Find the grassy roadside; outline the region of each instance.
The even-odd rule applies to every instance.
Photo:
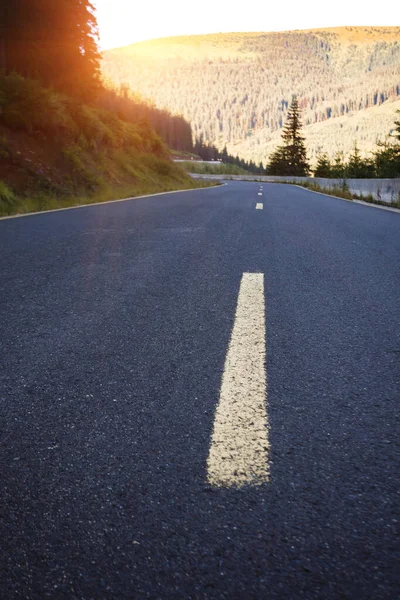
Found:
[[[18,215],[70,207],[87,205],[115,200],[119,199],[130,198],[152,194],[190,189],[209,188],[220,184],[214,181],[186,180],[181,182],[164,180],[160,179],[159,181],[154,180],[144,185],[134,185],[105,186],[94,193],[60,197],[44,194],[31,195],[24,197],[16,197],[4,183],[0,181],[0,217]]]

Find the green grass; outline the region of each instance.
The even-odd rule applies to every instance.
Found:
[[[349,200],[353,200],[353,196],[349,190],[349,189],[345,180],[341,186],[334,185],[334,186],[328,188],[324,188],[319,185],[318,184],[306,181],[301,183],[294,180],[292,181],[287,181],[286,183],[294,184],[311,190],[317,192],[324,193],[342,198]]]
[[[235,165],[227,164],[216,162],[213,164],[187,161],[185,162],[179,163],[181,167],[185,169],[188,173],[203,174],[210,174],[233,175],[244,175],[249,173],[247,171]]]
[[[186,182],[178,182],[173,180],[159,179],[154,177],[137,185],[133,184],[128,184],[116,186],[107,185],[90,194],[80,194],[72,196],[57,197],[48,193],[44,193],[22,197],[15,197],[11,192],[10,203],[3,202],[2,195],[2,182],[0,182],[0,216],[9,216],[77,206],[87,205],[119,199],[130,198],[154,193],[211,187],[217,185],[216,182],[204,181],[193,181],[192,185]]]

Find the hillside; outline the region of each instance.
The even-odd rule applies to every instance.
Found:
[[[309,154],[313,158],[318,150],[325,150],[332,156],[340,149],[346,156],[357,142],[364,155],[373,148],[377,139],[384,139],[393,125],[395,108],[399,108],[400,92],[400,27],[347,27],[343,28],[275,33],[232,33],[159,39],[105,52],[102,63],[103,75],[118,84],[126,83],[144,96],[154,99],[156,105],[182,115],[191,122],[194,134],[221,147],[226,143],[230,152],[257,161],[263,160],[279,141],[279,131],[285,121],[292,94],[297,92],[302,110]]]
[[[333,158],[335,152],[339,152],[346,156],[354,149],[355,140],[362,153],[365,157],[372,150],[379,139],[383,140],[388,133],[394,130],[395,111],[400,109],[400,97],[396,99],[390,99],[379,106],[375,106],[338,117],[328,119],[306,126],[304,130],[310,163],[315,164],[318,152],[326,152]],[[265,129],[256,131],[251,137],[230,145],[230,149],[234,155],[239,154],[247,160],[263,152],[269,156],[281,141],[281,131],[277,130],[272,133]]]
[[[181,168],[169,159],[169,151],[162,141],[146,123],[136,124],[119,118],[115,113],[86,105],[66,95],[44,87],[37,81],[14,74],[9,76],[0,76],[0,216],[81,204],[148,193],[195,187],[199,186]]]

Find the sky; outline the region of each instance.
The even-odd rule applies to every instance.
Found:
[[[265,0],[201,0],[197,2],[190,0],[113,0],[92,0],[97,12],[100,34],[100,45],[102,49],[124,46],[137,42],[162,37],[223,32],[278,31],[354,25],[400,25],[400,2],[395,0],[336,0],[332,2],[317,0],[276,0],[272,2]]]

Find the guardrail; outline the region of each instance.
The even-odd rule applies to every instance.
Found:
[[[353,194],[363,197],[371,196],[376,200],[391,203],[400,201],[400,178],[392,179],[336,179],[305,177],[283,176],[229,175],[199,174],[190,174],[190,177],[202,179],[225,179],[251,181],[301,183],[305,181],[316,184],[325,189],[336,187],[342,188],[345,182],[349,191]]]

